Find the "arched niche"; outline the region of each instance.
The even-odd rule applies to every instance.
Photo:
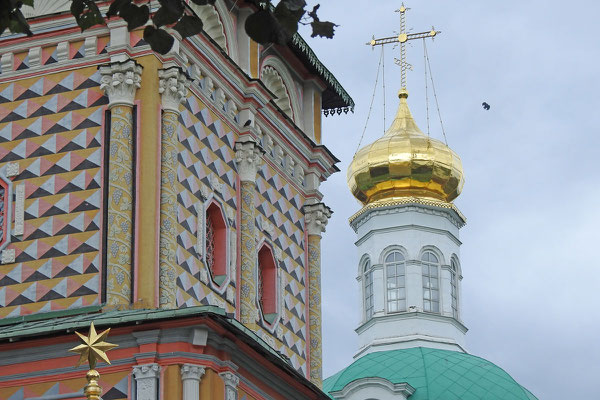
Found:
[[[190,1],[189,4],[191,8],[203,22],[203,30],[237,63],[238,57],[237,41],[235,39],[235,33],[234,22],[230,14],[222,0],[217,0],[214,5],[197,5]]]
[[[279,59],[273,56],[268,56],[263,62],[261,69],[261,79],[265,85],[275,96],[274,103],[301,128],[303,128],[300,103],[299,97],[295,87],[294,81],[287,68]]]

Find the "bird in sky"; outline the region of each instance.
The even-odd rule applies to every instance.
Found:
[[[485,110],[489,110],[491,108],[489,104],[487,102],[483,102],[482,105]]]

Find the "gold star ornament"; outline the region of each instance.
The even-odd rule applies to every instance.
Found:
[[[79,366],[87,360],[89,364],[90,369],[95,369],[98,359],[110,364],[110,362],[106,354],[106,352],[118,346],[118,345],[109,343],[105,341],[110,331],[110,328],[99,334],[96,331],[92,321],[88,336],[83,335],[78,332],[74,332],[78,335],[82,342],[83,343],[69,350],[70,352],[74,352],[80,354],[80,358],[76,366]]]

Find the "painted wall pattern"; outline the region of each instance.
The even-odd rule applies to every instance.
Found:
[[[86,385],[85,374],[83,370],[81,378],[71,379],[64,379],[57,382],[58,379],[53,379],[48,382],[36,383],[32,383],[22,386],[4,388],[0,388],[0,399],[9,400],[24,400],[32,398],[48,398],[59,399],[61,394],[68,398],[72,398],[77,393],[83,394],[82,388]],[[129,371],[116,372],[108,374],[101,371],[101,378],[99,383],[102,388],[102,400],[124,400],[128,399],[129,387]],[[76,398],[85,398],[82,395]]]
[[[233,316],[234,312],[234,298],[227,299],[226,293],[220,294],[213,290],[208,283],[205,267],[201,259],[202,249],[197,249],[198,217],[202,218],[204,211],[203,205],[207,193],[212,193],[222,203],[226,215],[234,215],[237,208],[236,182],[237,178],[234,161],[235,155],[233,148],[236,135],[211,111],[196,97],[190,93],[179,116],[180,123],[177,132],[180,144],[179,162],[177,168],[177,176],[182,188],[177,197],[178,206],[177,211],[179,230],[177,237],[177,307],[186,307],[200,305],[218,305],[226,308],[227,312]],[[236,223],[235,218],[229,220],[231,234],[235,235]],[[235,288],[235,282],[231,282],[232,287]],[[215,185],[220,190],[214,190]]]
[[[12,236],[8,249],[15,249],[16,263],[0,265],[0,318],[92,305],[99,303],[100,269],[99,249],[100,245],[101,203],[102,122],[106,98],[99,88],[100,75],[95,67],[90,67],[0,84],[0,167],[9,162],[19,163],[19,175],[13,178],[13,184],[21,183],[25,184],[24,219],[24,232],[22,236]]]
[[[294,186],[289,183],[285,177],[267,164],[263,164],[257,175],[257,189],[255,197],[256,215],[260,214],[275,227],[273,236],[269,238],[275,249],[280,249],[282,254],[281,271],[285,285],[282,295],[284,308],[280,326],[284,329],[281,338],[275,341],[276,348],[290,359],[294,367],[306,374],[306,327],[305,258],[304,227],[304,216],[301,210],[304,204],[304,199]]]

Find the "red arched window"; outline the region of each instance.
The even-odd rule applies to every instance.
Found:
[[[213,281],[219,285],[223,284],[227,276],[227,226],[221,209],[217,203],[212,202],[206,211],[206,264],[210,272]]]
[[[265,321],[271,324],[277,319],[277,270],[275,260],[271,249],[268,245],[263,244],[258,253],[258,267],[259,281],[258,294],[260,307]]]

